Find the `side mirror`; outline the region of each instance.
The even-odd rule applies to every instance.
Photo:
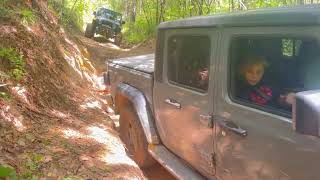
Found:
[[[97,16],[95,15],[97,14],[96,11],[95,12],[94,10],[93,15]]]
[[[122,25],[126,23],[125,21],[121,21],[121,23]]]
[[[317,91],[307,91],[299,93],[296,94],[296,98],[295,102],[292,107],[293,127],[295,131],[302,134],[320,137],[320,90],[315,90]]]

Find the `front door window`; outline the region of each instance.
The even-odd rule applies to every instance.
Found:
[[[219,81],[215,81],[215,87],[219,86],[214,97],[214,113],[216,133],[217,173],[221,179],[316,179],[320,176],[318,169],[312,166],[320,161],[320,143],[319,139],[306,136],[295,132],[292,127],[291,116],[291,105],[297,92],[318,89],[320,84],[319,77],[320,58],[319,47],[319,27],[255,27],[223,28],[221,54],[219,58],[219,67],[214,77],[219,77]],[[239,130],[244,130],[247,136],[242,136]],[[307,159],[309,166],[303,164]]]
[[[291,108],[295,93],[307,90],[320,89],[320,71],[318,70],[320,66],[320,59],[319,44],[314,38],[298,37],[289,37],[283,36],[281,37],[238,37],[233,39],[231,44],[230,75],[231,95],[233,99],[240,103],[277,114],[291,115]]]

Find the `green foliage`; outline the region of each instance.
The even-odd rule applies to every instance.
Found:
[[[28,163],[27,161],[26,166],[29,170],[34,171],[38,169],[39,168],[39,164],[35,162],[31,161],[29,162]]]
[[[28,9],[20,9],[19,11],[19,15],[20,13],[22,23],[26,25],[35,23],[37,20],[37,18],[33,11],[32,11]]]
[[[6,100],[9,100],[11,98],[10,94],[9,94],[5,92],[0,92],[0,98],[2,98]]]
[[[25,155],[28,159],[26,161],[23,166],[25,168],[23,173],[21,173],[20,177],[23,179],[38,179],[37,176],[42,176],[44,175],[40,173],[39,170],[44,159],[44,156],[41,154],[36,153],[32,152],[28,152],[30,153],[25,153]]]
[[[16,49],[12,48],[0,48],[0,60],[7,61],[9,62],[10,68],[9,66],[10,70],[9,75],[16,80],[20,80],[24,77],[25,73],[25,60],[24,60],[22,55],[20,55],[18,51]]]
[[[70,176],[64,177],[63,176],[63,180],[73,180],[78,179],[78,177],[71,175]]]
[[[0,19],[3,18],[8,18],[14,14],[14,11],[8,7],[8,4],[9,0],[0,0]]]
[[[37,177],[33,175],[33,173],[29,171],[27,171],[25,172],[20,175],[19,174],[19,179],[22,179],[35,180],[37,179]]]
[[[37,18],[33,11],[30,10],[25,7],[24,6],[23,0],[0,0],[0,18],[7,18],[11,19],[17,17],[17,16],[20,17],[23,24],[31,24],[36,22]]]
[[[17,178],[18,180],[17,175],[14,169],[10,167],[6,166],[0,165],[0,179],[4,178],[8,178],[12,180],[17,180]]]
[[[14,13],[14,11],[10,9],[6,8],[5,7],[0,5],[0,18],[7,18],[13,15]]]
[[[60,21],[65,27],[70,28],[75,28],[80,29],[82,28],[84,23],[83,18],[84,14],[86,11],[88,3],[82,0],[48,0],[48,5],[50,9],[52,9],[58,13],[59,19]]]
[[[155,35],[156,28],[158,24],[164,21],[170,21],[195,16],[212,14],[217,13],[239,11],[260,8],[273,7],[288,6],[309,3],[311,1],[295,0],[218,0],[220,1],[214,0],[93,0],[95,1],[87,0],[48,0],[49,7],[57,12],[61,23],[68,27],[82,29],[84,24],[91,22],[93,17],[92,13],[99,7],[106,6],[111,9],[122,13],[127,23],[123,28],[124,40],[130,43],[134,43],[142,41],[151,36]],[[319,3],[319,0],[314,0],[313,3]]]
[[[164,21],[170,21],[195,16],[199,16],[212,14],[247,10],[260,8],[288,6],[311,3],[310,1],[304,0],[218,0],[220,1],[214,0],[107,0],[112,9],[121,12],[126,15],[127,21],[129,22],[124,29],[124,40],[131,42],[136,42],[141,41],[155,34],[155,29],[158,24]],[[320,0],[314,0],[313,3],[320,3]],[[127,31],[129,28],[131,32]]]
[[[6,7],[8,4],[9,0],[1,0],[0,3],[1,8],[2,7]]]
[[[156,24],[150,25],[145,21],[141,18],[138,18],[135,23],[129,23],[123,28],[124,40],[129,43],[138,43],[143,41],[151,36],[155,34],[156,26]]]

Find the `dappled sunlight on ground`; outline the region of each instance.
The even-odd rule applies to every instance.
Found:
[[[110,130],[103,129],[99,127],[96,127],[92,126],[94,127],[90,127],[87,129],[91,132],[89,136],[89,137],[93,138],[99,142],[104,144],[108,146],[109,152],[105,154],[102,158],[106,163],[111,164],[125,164],[130,165],[136,167],[138,167],[132,160],[127,157],[126,152],[124,146],[118,137],[116,137],[109,132]]]
[[[70,114],[66,114],[54,109],[52,111],[51,109],[51,114],[55,116],[55,117],[62,118],[66,118],[70,116]]]
[[[85,103],[79,106],[84,109],[100,109],[101,111],[102,106],[100,102],[98,100],[88,99],[87,99]]]
[[[30,25],[22,23],[22,24],[26,30],[30,33],[32,33],[32,34],[42,38],[44,38],[45,34],[46,35],[43,29],[40,24],[34,24]]]
[[[21,132],[25,130],[26,128],[23,124],[22,122],[23,118],[23,116],[16,116],[10,113],[10,106],[6,105],[4,106],[0,106],[1,107],[0,112],[0,119],[2,119],[8,122],[13,124],[17,129],[17,130]]]
[[[33,29],[29,26],[25,26],[28,31],[34,33],[35,33]]]
[[[25,103],[30,104],[30,103],[27,97],[27,92],[26,88],[18,84],[18,85],[12,88],[12,91],[18,95]]]
[[[9,22],[1,22],[0,31],[0,41],[6,47],[16,48],[26,62],[25,75],[21,81],[9,82],[2,82],[10,84],[5,90],[10,96],[6,98],[0,98],[0,164],[10,165],[24,179],[133,179],[144,179],[142,172],[126,153],[126,149],[119,138],[114,126],[118,123],[118,116],[114,115],[110,118],[106,115],[114,113],[108,105],[106,90],[100,73],[105,71],[106,65],[104,60],[117,57],[121,54],[127,55],[131,49],[122,49],[108,41],[108,43],[98,43],[88,39],[86,43],[82,42],[85,38],[62,28],[58,23],[58,18],[48,10],[45,1],[32,1],[36,3],[37,8],[33,9],[37,19],[36,23],[24,24],[18,18],[12,17]],[[29,2],[28,9],[35,5],[28,1],[21,1],[20,6],[24,6],[25,2]]]
[[[82,72],[80,71],[79,66],[77,63],[76,58],[68,52],[66,50],[64,53],[64,57],[67,61],[70,66],[83,78]]]
[[[110,115],[109,117],[116,123],[116,127],[118,127],[119,123],[119,121],[120,115]]]
[[[64,129],[63,133],[66,138],[86,138],[84,137],[86,136],[81,133],[77,131],[69,129],[65,130]]]
[[[3,25],[4,26],[0,26],[0,32],[7,34],[12,33],[16,33],[17,31],[16,27],[11,26],[7,26]]]
[[[64,37],[64,40],[75,49],[77,53],[80,53],[80,51],[77,45],[71,41],[71,40],[66,37]]]
[[[64,134],[65,138],[75,138],[92,139],[102,144],[106,147],[107,151],[101,154],[100,155],[99,159],[104,162],[110,165],[115,164],[124,164],[128,165],[139,168],[138,167],[126,154],[125,148],[120,139],[109,131],[113,131],[109,128],[104,127],[104,128],[96,126],[91,126],[87,128],[86,129],[87,133],[85,134],[75,130],[70,129],[62,130],[63,134]]]
[[[104,79],[101,75],[101,77],[97,77],[96,75],[95,80],[95,86],[94,84],[95,88],[96,88],[100,90],[102,90],[106,88],[105,84],[104,83]]]
[[[95,74],[96,72],[96,70],[91,63],[85,56],[87,56],[86,51],[85,49],[81,51],[78,46],[71,41],[67,38],[65,36],[65,41],[67,42],[70,47],[60,47],[60,50],[64,57],[64,58],[73,70],[78,73],[81,77],[83,79],[85,79],[94,84],[95,80],[97,77]]]

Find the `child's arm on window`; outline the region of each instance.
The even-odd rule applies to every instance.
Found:
[[[295,93],[291,92],[290,92],[285,95],[280,95],[280,99],[279,100],[281,105],[291,106],[294,102],[295,98]]]

